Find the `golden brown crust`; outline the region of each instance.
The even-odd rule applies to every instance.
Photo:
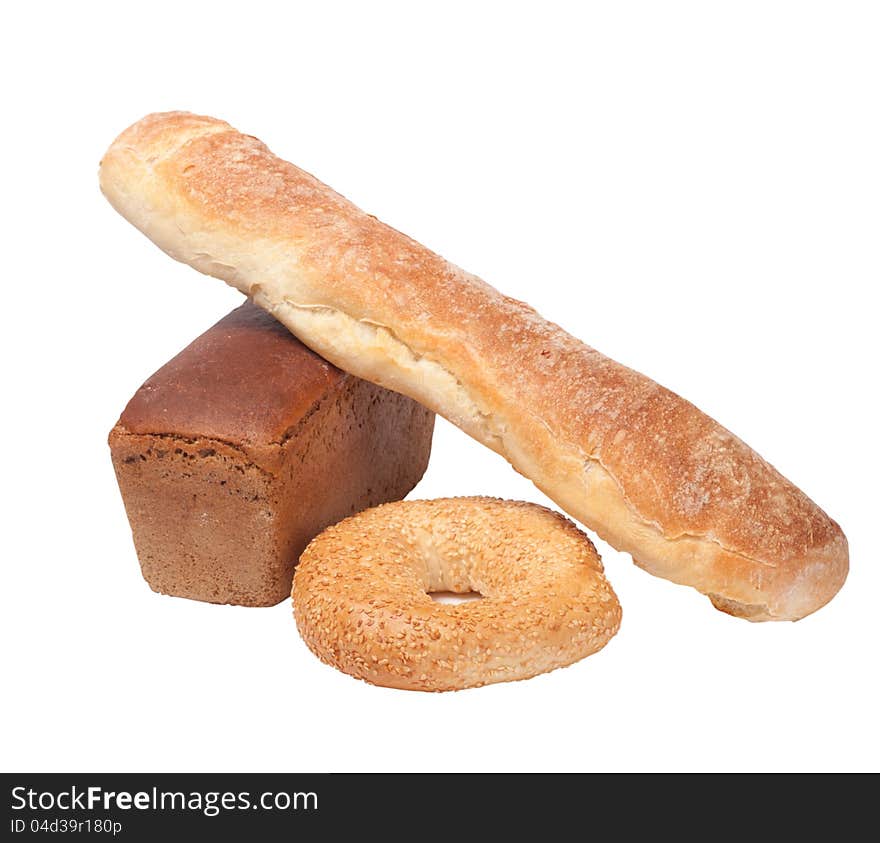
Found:
[[[444,691],[528,678],[577,661],[601,649],[619,628],[621,609],[591,542],[572,523],[557,513],[533,504],[482,498],[457,498],[387,504],[358,514],[324,531],[306,548],[294,578],[293,603],[297,626],[307,645],[323,661],[345,672],[375,684],[411,690]],[[455,605],[435,603],[428,594],[438,591],[479,592],[484,599]]]
[[[565,509],[653,573],[699,589],[729,610],[753,620],[798,618],[818,609],[840,589],[849,567],[846,540],[837,524],[748,446],[688,402],[644,376],[610,360],[541,317],[527,305],[511,299],[364,212],[292,164],[278,159],[259,141],[213,119],[173,113],[148,117],[119,136],[102,161],[101,186],[115,207],[171,255],[244,290],[314,349],[342,368],[418,399],[503,455]]]

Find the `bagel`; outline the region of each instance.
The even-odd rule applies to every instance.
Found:
[[[429,691],[456,690],[499,682],[525,679],[577,661],[601,649],[618,630],[622,611],[591,541],[564,516],[534,504],[480,497],[395,502],[364,511],[320,533],[305,550],[295,573],[292,597],[296,625],[307,646],[324,662],[367,682],[394,688]],[[451,605],[433,601],[430,592],[481,593],[482,599]]]

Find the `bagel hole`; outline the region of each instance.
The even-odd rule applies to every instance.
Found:
[[[436,602],[446,604],[457,604],[476,601],[482,599],[483,595],[477,591],[463,592],[439,591],[428,592],[429,596]]]

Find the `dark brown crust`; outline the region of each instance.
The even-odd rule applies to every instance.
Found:
[[[350,377],[308,349],[283,326],[263,310],[247,302],[224,317],[151,376],[136,392],[121,415],[119,426],[133,434],[172,434],[187,438],[206,437],[220,439],[253,449],[279,444],[321,398]]]

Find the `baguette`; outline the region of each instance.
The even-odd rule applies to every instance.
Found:
[[[366,213],[304,171],[272,154],[264,144],[215,119],[174,111],[148,116],[118,136],[100,166],[101,189],[114,207],[172,257],[236,287],[277,318],[310,347],[340,368],[420,401],[505,458],[565,510],[649,572],[708,594],[717,609],[750,620],[796,620],[823,606],[841,588],[848,570],[848,544],[838,524],[743,442],[690,403],[646,377],[600,354],[536,313]]]

